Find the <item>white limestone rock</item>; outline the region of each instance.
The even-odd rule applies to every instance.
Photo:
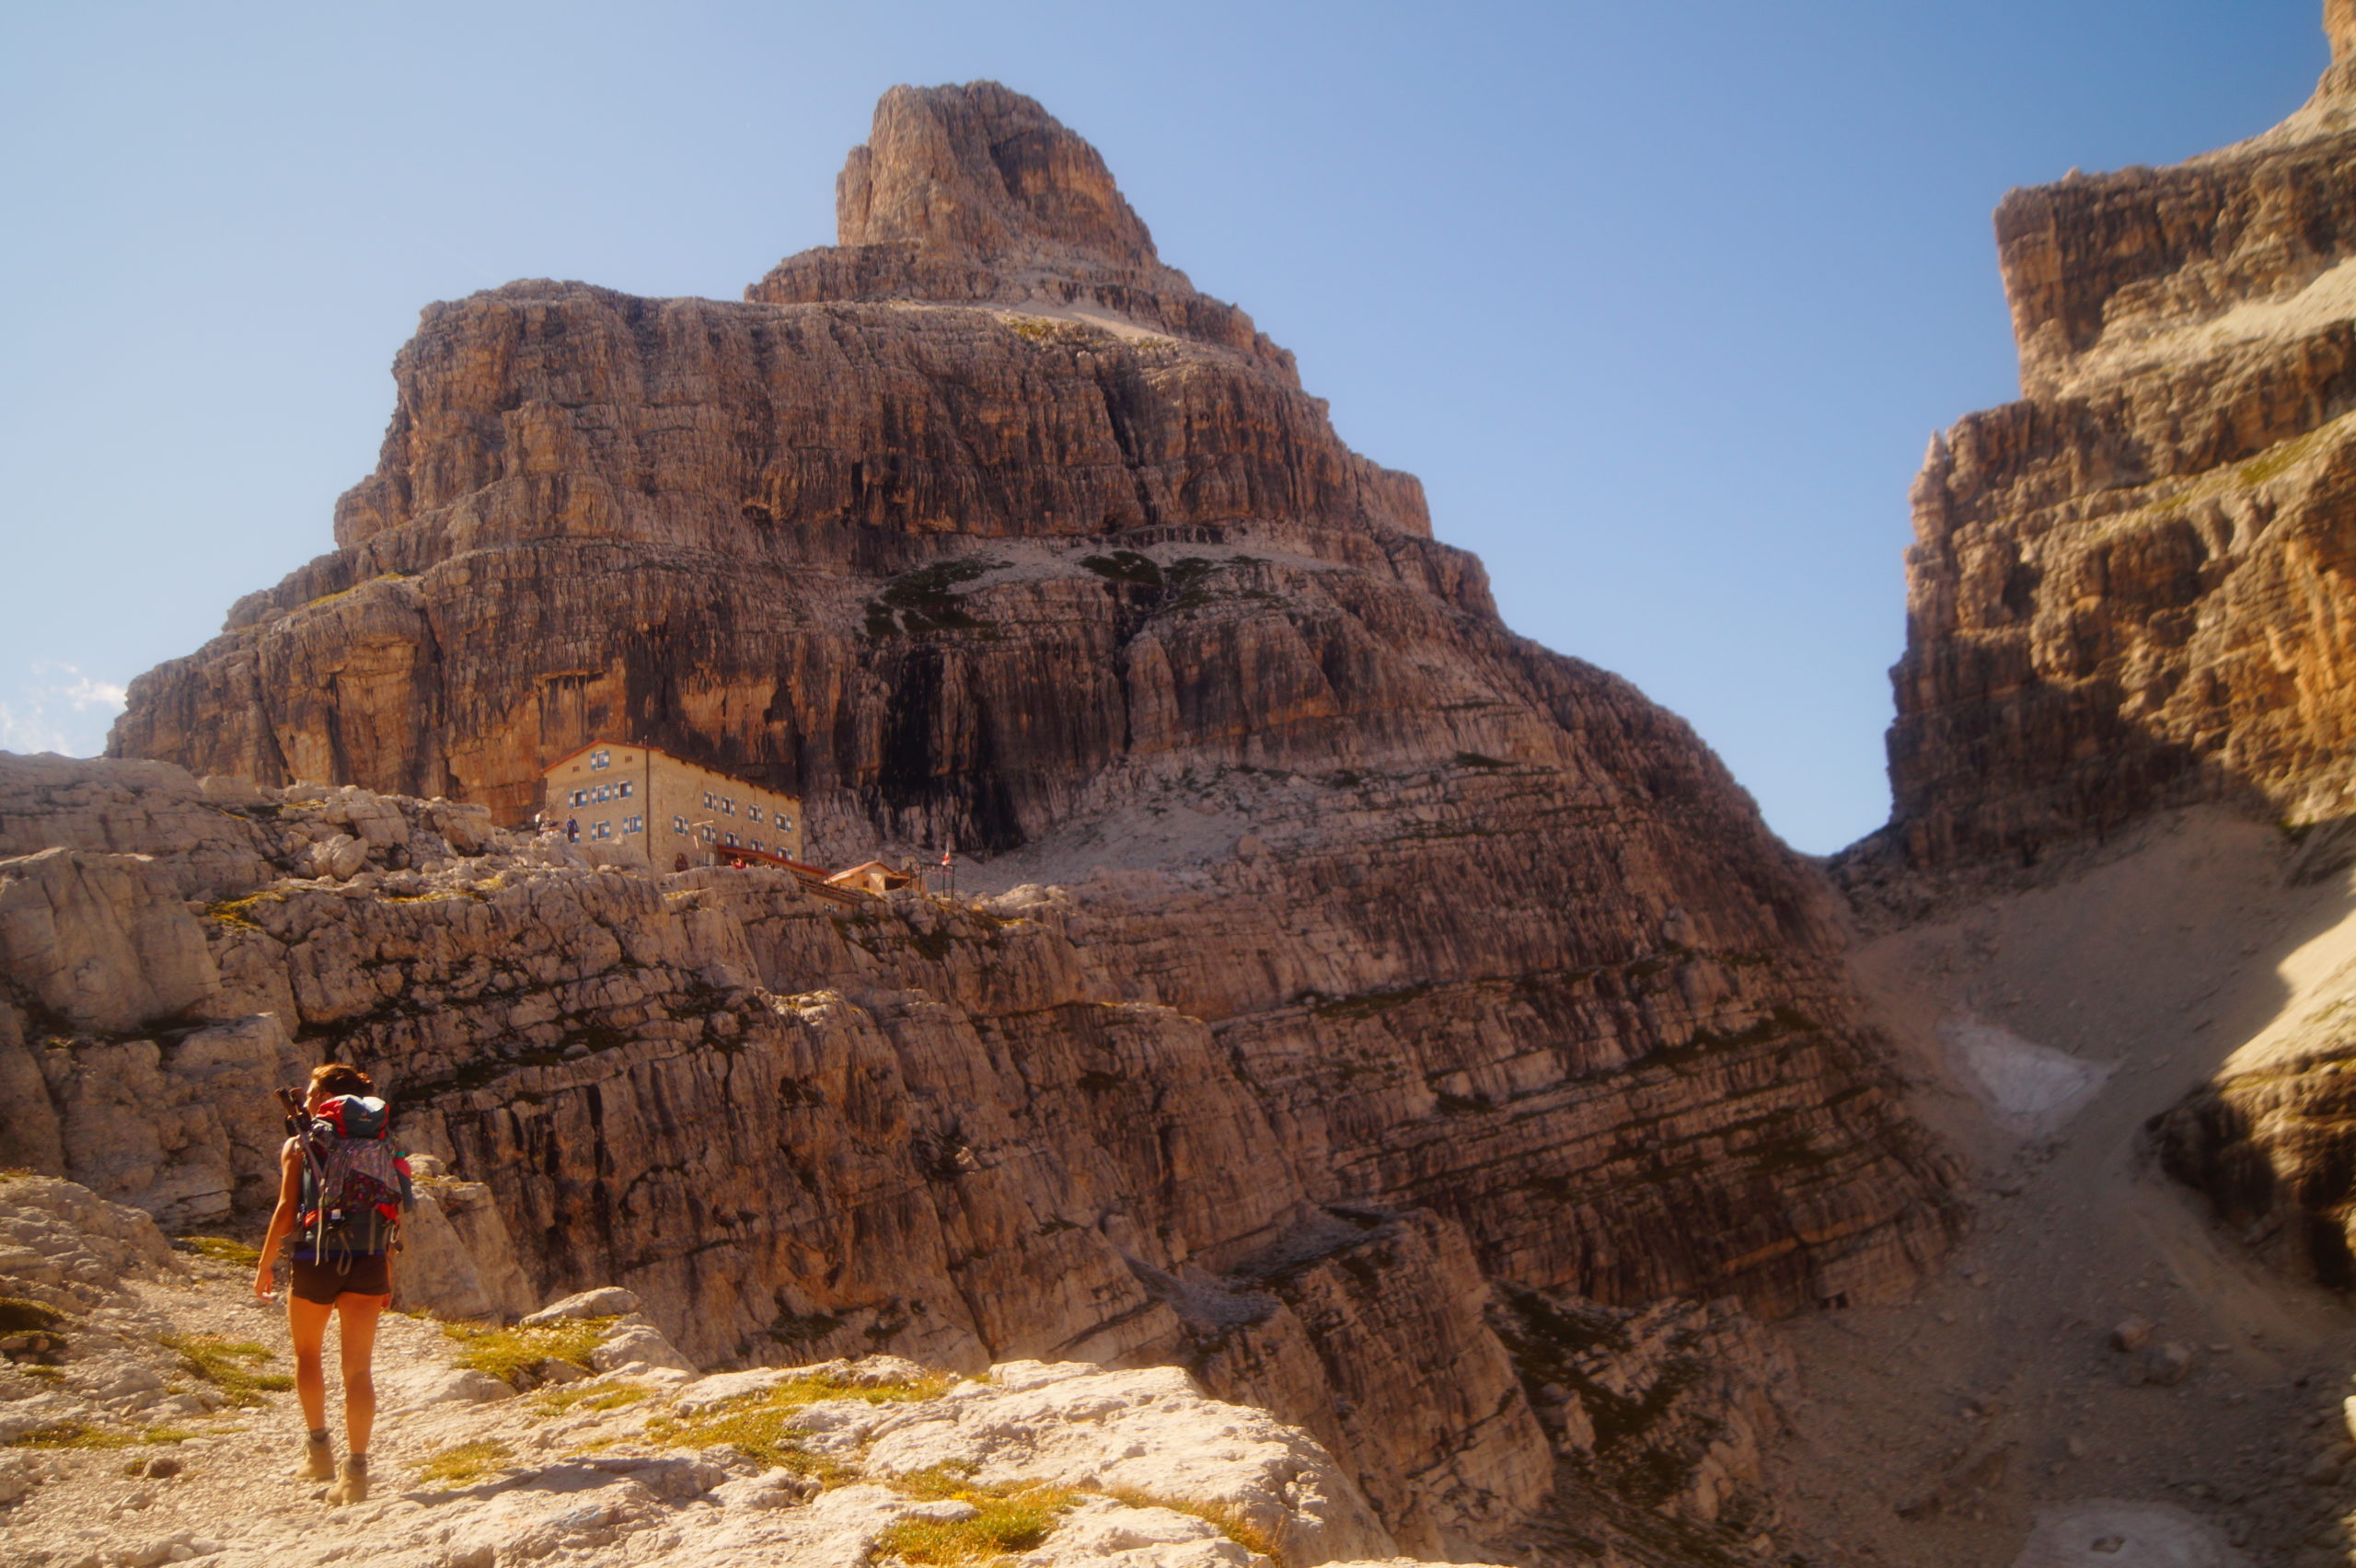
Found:
[[[501,1378],[479,1370],[433,1366],[378,1369],[375,1378],[381,1404],[394,1412],[448,1403],[484,1404],[513,1398],[516,1390]]]
[[[427,1156],[412,1156],[417,1202],[404,1223],[403,1258],[396,1275],[397,1306],[457,1319],[502,1319],[513,1317],[528,1306],[533,1294],[516,1262],[512,1240],[490,1186],[427,1173],[423,1168],[439,1164]]]
[[[887,1477],[943,1466],[974,1466],[976,1481],[1027,1479],[1226,1507],[1278,1544],[1288,1562],[1310,1564],[1334,1558],[1389,1556],[1396,1548],[1357,1488],[1307,1435],[1261,1412],[1210,1400],[1177,1367],[1108,1372],[1084,1364],[1015,1362],[995,1368],[989,1384],[894,1412],[876,1424],[865,1458],[870,1474]]]
[[[642,1320],[618,1322],[592,1351],[592,1367],[598,1372],[614,1372],[625,1369],[664,1369],[692,1374],[699,1370],[652,1323]]]
[[[783,1468],[773,1468],[756,1475],[732,1479],[711,1489],[711,1499],[728,1509],[768,1510],[791,1506],[807,1500],[819,1490],[817,1483]]]
[[[522,1318],[522,1326],[540,1326],[569,1320],[602,1317],[618,1317],[638,1311],[641,1306],[640,1297],[622,1287],[607,1286],[577,1293],[559,1299]]]
[[[55,1126],[64,1174],[106,1199],[135,1206],[175,1228],[217,1224],[239,1204],[258,1208],[275,1192],[284,1128],[270,1090],[276,1084],[298,1081],[315,1057],[294,1043],[274,1015],[258,1014],[186,1034],[168,1054],[154,1040],[78,1042],[69,1048],[39,1052],[37,1080],[21,1088],[0,1081],[0,1119]]]
[[[37,997],[42,1005],[77,1027],[111,1034],[131,1032],[151,1020],[179,1013],[212,993],[219,979],[202,930],[166,874],[145,857],[53,848],[0,862],[0,972]]]
[[[0,1292],[29,1297],[70,1312],[83,1311],[120,1298],[127,1279],[180,1276],[185,1271],[148,1214],[104,1200],[76,1183],[52,1177],[11,1176],[0,1179]]]

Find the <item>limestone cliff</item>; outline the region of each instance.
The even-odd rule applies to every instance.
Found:
[[[1893,672],[1898,714],[1888,740],[1895,813],[1880,846],[1916,869],[2036,860],[2052,847],[2106,834],[2156,805],[2215,798],[2301,824],[2349,816],[2356,745],[2356,100],[2350,13],[2335,2],[2327,16],[2336,60],[2308,106],[2269,134],[2167,169],[2133,168],[2011,193],[1996,213],[1997,241],[2021,359],[2023,400],[1968,418],[1935,441],[1915,489],[1907,651]]]
[[[424,877],[472,832],[446,804],[383,811],[316,791],[255,798],[257,843],[207,847],[214,973],[203,1019],[275,1015],[296,1040],[383,1066],[435,1127],[460,1173],[513,1194],[510,1225],[534,1286],[621,1278],[656,1301],[709,1303],[709,1354],[878,1340],[944,1356],[1187,1355],[1336,1446],[1404,1542],[1480,1535],[1546,1488],[1546,1445],[1481,1313],[1489,1278],[1615,1306],[1732,1294],[1760,1312],[1902,1294],[1957,1224],[1939,1163],[1900,1110],[1842,970],[1831,898],[1684,725],[1614,677],[1515,638],[1497,621],[1477,561],[1432,539],[1418,485],[1345,449],[1279,349],[1163,264],[1092,151],[1026,98],[987,85],[891,93],[838,187],[842,245],[787,260],[736,303],[637,299],[574,283],[520,283],[431,310],[395,366],[399,396],[378,469],[340,504],[336,551],[237,606],[221,639],[136,681],[113,751],[280,786],[300,778],[527,812],[542,762],[613,732],[802,794],[814,856],[954,843],[1002,898],[850,918],[778,877],[450,876],[355,894],[352,840],[378,876]],[[1,848],[118,856],[172,847],[44,803]],[[97,778],[22,788],[45,801],[119,786]]]
[[[656,879],[583,866],[565,845],[493,830],[478,809],[304,784],[276,791],[156,765],[0,758],[0,851],[47,845],[0,863],[0,1166],[66,1176],[186,1230],[247,1224],[271,1194],[279,1127],[267,1091],[329,1055],[368,1064],[402,1105],[401,1134],[430,1174],[402,1277],[410,1305],[510,1316],[552,1292],[620,1279],[697,1363],[756,1363],[888,1348],[952,1368],[1026,1354],[1126,1365],[1184,1363],[1218,1394],[1272,1409],[1325,1442],[1398,1539],[1460,1553],[1547,1513],[1586,1539],[1622,1515],[1638,1563],[1655,1537],[1739,1546],[1760,1524],[1756,1451],[1724,1435],[1756,1431],[1772,1366],[1686,1367],[1613,1325],[1634,1315],[1557,1296],[1549,1322],[1579,1322],[1576,1371],[1556,1332],[1535,1356],[1490,1320],[1500,1309],[1468,1228],[1432,1208],[1371,1199],[1297,1131],[1321,1113],[1295,1084],[1261,1077],[1201,1019],[1125,997],[1084,946],[1067,894],[1029,887],[967,907],[910,894],[844,905],[780,872],[699,870]],[[1674,1475],[1675,1525],[1646,1525],[1657,1495],[1623,1497],[1623,1470],[1646,1486]],[[1575,1487],[1549,1512],[1558,1451],[1611,1483]],[[1666,1378],[1702,1396],[1656,1403],[1625,1394]],[[1603,1435],[1568,1403],[1623,1401]],[[1567,1378],[1587,1392],[1554,1391],[1542,1424],[1527,1389]],[[119,1029],[126,994],[151,1016]]]

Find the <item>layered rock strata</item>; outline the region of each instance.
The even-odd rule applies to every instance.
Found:
[[[1311,1108],[1263,1083],[1201,1019],[1123,997],[1083,945],[1068,895],[1031,887],[967,907],[908,895],[844,905],[784,872],[698,870],[654,880],[581,864],[567,847],[489,828],[466,809],[312,785],[264,790],[155,766],[0,758],[0,832],[69,843],[0,862],[0,886],[24,905],[63,887],[52,868],[137,870],[118,909],[76,929],[80,989],[49,1004],[27,984],[55,965],[11,959],[0,969],[0,1163],[66,1176],[184,1229],[249,1224],[273,1196],[278,1128],[267,1090],[328,1056],[364,1063],[397,1098],[427,1197],[401,1277],[408,1302],[458,1313],[513,1311],[552,1292],[619,1279],[696,1363],[767,1362],[887,1349],[962,1369],[1018,1355],[1190,1366],[1216,1394],[1268,1408],[1324,1441],[1400,1540],[1460,1552],[1521,1525],[1554,1487],[1555,1448],[1595,1440],[1544,1429],[1525,1391],[1534,1375],[1489,1320],[1496,1307],[1472,1234],[1431,1207],[1342,1197],[1316,1147],[1291,1135]],[[92,1009],[193,940],[204,953],[137,1032],[100,1029]],[[1755,1457],[1677,1448],[1672,1418],[1659,1435],[1707,1494],[1756,1481]],[[352,877],[301,875],[346,841],[367,847]],[[251,882],[212,868],[263,868]]]
[[[364,1056],[429,1105],[456,1169],[499,1190],[534,1284],[623,1277],[655,1301],[708,1302],[705,1353],[768,1355],[768,1334],[870,1335],[945,1356],[1200,1355],[1343,1448],[1403,1540],[1487,1529],[1544,1488],[1545,1447],[1480,1315],[1481,1275],[1614,1304],[1731,1294],[1760,1312],[1902,1294],[1958,1223],[1940,1164],[1900,1110],[1843,975],[1832,900],[1686,727],[1616,679],[1507,633],[1475,560],[1432,539],[1418,485],[1345,449],[1281,352],[1161,263],[1093,152],[1027,100],[985,84],[890,95],[840,183],[841,246],[787,260],[738,303],[637,299],[578,284],[521,283],[432,310],[396,365],[399,398],[378,470],[338,507],[338,550],[238,605],[220,640],[138,680],[113,749],[280,786],[299,778],[470,801],[512,824],[531,807],[540,764],[599,734],[623,733],[802,796],[813,855],[843,860],[953,841],[1006,895],[975,911],[923,902],[861,926],[761,875],[655,882],[558,874],[358,897],[344,876],[410,875],[461,850],[449,804],[252,854],[306,878],[214,924],[215,1010],[278,1016],[294,1039]],[[269,794],[265,837],[318,808]],[[1462,1349],[1456,1388],[1436,1382],[1436,1346]]]
[[[2036,861],[2057,846],[2105,835],[2154,806],[2213,798],[2302,824],[2349,816],[2356,737],[2356,42],[2339,10],[2327,17],[2335,61],[2308,106],[2270,133],[2171,168],[2133,168],[2011,193],[1995,214],[2001,261],[2021,357],[2023,400],[1968,418],[1935,441],[1915,489],[1907,651],[1893,672],[1898,714],[1888,740],[1894,816],[1878,847],[1917,869]]]

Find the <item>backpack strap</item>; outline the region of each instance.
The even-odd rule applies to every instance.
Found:
[[[324,1159],[319,1145],[320,1129],[326,1124],[314,1120],[294,1138],[303,1161],[302,1182],[299,1193],[296,1233],[298,1239],[306,1229],[311,1233],[307,1244],[315,1260],[319,1254],[324,1240]]]

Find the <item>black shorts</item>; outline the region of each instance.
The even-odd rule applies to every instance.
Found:
[[[391,1290],[387,1255],[379,1253],[318,1261],[293,1259],[290,1286],[292,1296],[313,1304],[332,1305],[341,1295],[388,1296]]]

